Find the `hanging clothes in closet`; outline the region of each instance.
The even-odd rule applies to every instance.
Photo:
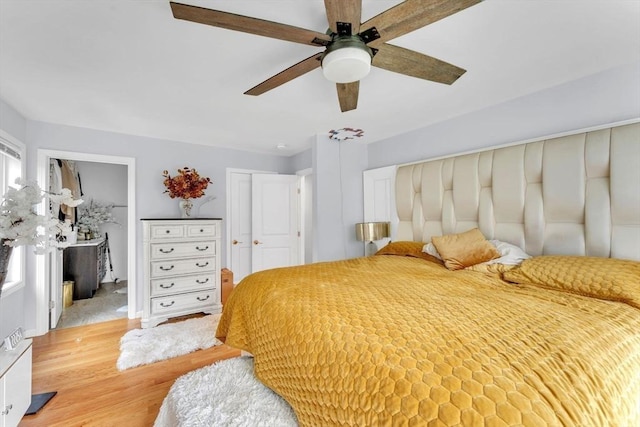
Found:
[[[62,191],[62,183],[61,168],[62,162],[58,159],[50,159],[49,184],[49,190],[51,193],[58,194]],[[52,215],[57,216],[59,220],[64,221],[64,215],[61,211],[60,207],[60,203],[52,200],[50,200],[50,211]]]
[[[82,195],[79,173],[78,172],[74,161],[68,160],[61,160],[61,180],[62,188],[69,188],[74,199],[79,199]],[[63,204],[60,205],[60,210],[64,215],[64,220],[70,220],[71,224],[75,223],[77,218],[76,213],[76,208]]]

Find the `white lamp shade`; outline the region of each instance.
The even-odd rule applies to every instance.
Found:
[[[327,53],[322,60],[322,68],[324,76],[329,80],[338,83],[348,83],[358,81],[365,77],[370,72],[371,64],[371,57],[367,51],[357,47],[343,47]]]

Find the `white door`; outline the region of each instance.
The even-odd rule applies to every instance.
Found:
[[[234,282],[237,283],[250,273],[252,268],[252,254],[251,215],[252,208],[251,205],[251,186],[252,181],[250,173],[231,173],[229,176],[231,193],[228,198],[230,205],[229,219],[231,246],[230,247],[230,263],[229,267],[234,275]]]
[[[252,174],[252,272],[273,268],[295,265],[299,264],[299,252],[297,182],[299,178],[294,175]]]
[[[395,236],[395,231],[399,221],[397,214],[395,203],[395,182],[396,166],[390,166],[381,168],[368,170],[364,171],[363,176],[364,208],[364,222],[390,222],[391,226],[391,237]],[[386,238],[381,241],[375,242],[378,249],[387,244],[391,238]]]
[[[56,327],[61,316],[63,308],[63,288],[62,284],[63,274],[63,251],[59,250],[53,250],[49,255],[50,277],[51,283],[50,290],[51,288],[50,299],[51,300],[50,307],[50,328],[52,329]]]

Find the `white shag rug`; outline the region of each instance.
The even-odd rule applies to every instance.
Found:
[[[171,388],[163,402],[153,427],[246,427],[250,426],[279,427],[298,426],[295,414],[287,402],[259,381],[253,374],[253,357],[239,357],[221,361],[209,366],[193,371],[178,378]]]
[[[120,339],[120,355],[117,362],[117,368],[122,371],[131,368],[183,355],[201,349],[205,349],[223,343],[214,337],[221,314],[214,314],[191,319],[179,322],[160,325],[152,328],[142,329],[136,329],[129,331]]]

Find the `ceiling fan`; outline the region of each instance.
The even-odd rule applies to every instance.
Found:
[[[326,34],[285,24],[170,1],[174,18],[232,30],[324,48],[322,52],[317,53],[295,64],[245,92],[248,95],[260,95],[321,66],[324,76],[336,84],[341,111],[346,112],[357,108],[359,81],[368,74],[371,65],[406,75],[449,85],[455,82],[466,70],[421,53],[386,43],[390,40],[408,33],[476,4],[482,0],[406,0],[361,24],[361,0],[324,0],[329,28]]]

